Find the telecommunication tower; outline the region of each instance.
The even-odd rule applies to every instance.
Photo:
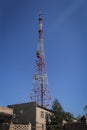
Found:
[[[34,75],[33,79],[34,77],[33,87],[30,94],[30,100],[33,101],[34,101],[39,105],[43,107],[48,108],[50,107],[51,98],[48,86],[48,79],[46,69],[45,59],[44,52],[43,41],[43,37],[42,33],[43,35],[42,24],[42,16],[40,13],[39,18],[39,28],[38,32],[39,36],[38,43],[38,47],[36,53],[36,57],[35,68]]]

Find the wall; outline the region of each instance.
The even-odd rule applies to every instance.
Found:
[[[30,102],[32,103],[25,103],[13,105],[9,105],[8,107],[13,108],[13,112],[15,115],[15,119],[13,120],[20,124],[28,124],[29,122],[33,125],[35,125],[36,121],[35,123],[36,115],[36,103],[34,102]]]
[[[42,130],[46,130],[47,119],[48,121],[49,119],[49,115],[52,113],[48,110],[37,106],[36,111],[36,127],[40,130],[41,129]]]
[[[4,123],[0,123],[0,130],[9,130],[9,125]]]
[[[87,130],[87,124],[83,123],[70,123],[72,124],[67,124],[64,126],[64,130]]]
[[[9,115],[13,115],[13,109],[12,109],[5,107],[1,107],[0,105],[0,113],[9,114]]]

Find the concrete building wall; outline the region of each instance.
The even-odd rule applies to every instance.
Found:
[[[13,105],[9,105],[8,107],[13,108],[13,112],[15,116],[14,122],[16,120],[17,123],[22,124],[20,123],[24,124],[28,124],[29,122],[33,125],[37,124],[36,123],[36,103],[34,102],[30,102],[32,103],[25,103]]]
[[[8,124],[0,123],[0,130],[9,130],[9,125]]]
[[[64,129],[65,130],[87,130],[87,116],[85,116],[81,117],[81,119],[76,123],[69,123],[65,124]]]
[[[42,124],[46,124],[47,119],[47,115],[48,117],[51,112],[45,109],[38,107],[36,109],[36,122]]]
[[[5,107],[1,107],[0,105],[0,113],[9,114],[9,115],[13,115],[13,109],[12,109]]]
[[[0,105],[0,130],[9,130],[9,126],[13,115],[13,109],[5,107],[1,107]]]
[[[52,113],[48,110],[37,106],[36,111],[36,128],[40,130],[46,130],[46,128],[47,122],[49,118],[49,115]]]
[[[36,102],[29,102],[31,103],[26,103],[11,105],[7,106],[10,108],[13,108],[14,118],[13,117],[13,122],[15,122],[21,124],[28,124],[30,121],[32,128],[32,129],[37,130],[37,129],[40,130],[45,130],[46,128],[46,124],[48,120],[48,117],[51,112],[47,109],[41,107],[36,104]]]
[[[87,124],[83,123],[69,123],[71,124],[67,124],[64,126],[64,130],[87,130]]]

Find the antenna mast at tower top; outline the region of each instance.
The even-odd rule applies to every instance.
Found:
[[[39,28],[38,32],[39,36],[38,43],[38,47],[36,53],[36,60],[35,64],[34,79],[33,86],[32,90],[30,94],[30,97],[31,101],[34,101],[39,105],[46,108],[50,106],[51,97],[50,94],[48,87],[48,79],[46,71],[45,59],[44,52],[43,42],[43,38],[42,33],[43,35],[42,24],[42,16],[40,13],[39,18]]]

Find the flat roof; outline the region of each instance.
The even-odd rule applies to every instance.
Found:
[[[9,115],[13,115],[13,109],[5,107],[0,106],[0,114],[3,114],[6,115],[4,114]]]
[[[8,107],[12,107],[20,105],[25,105],[29,104],[33,105],[31,104],[36,104],[36,107],[38,107],[42,109],[46,110],[50,112],[51,112],[53,111],[49,109],[41,106],[39,105],[35,102],[24,102],[26,103],[22,103],[16,104],[8,105]]]
[[[51,112],[53,111],[49,109],[38,105],[36,106],[47,111]]]

